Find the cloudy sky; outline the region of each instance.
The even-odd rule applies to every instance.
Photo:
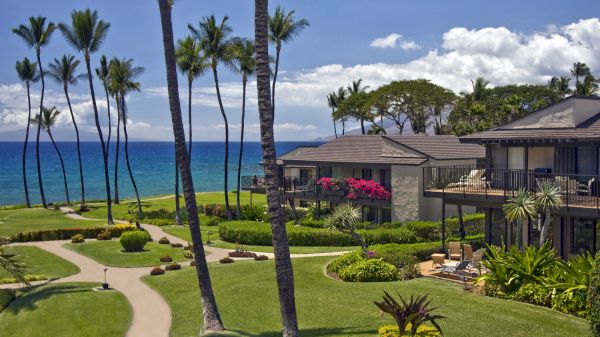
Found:
[[[309,19],[310,25],[295,41],[283,47],[277,91],[276,140],[308,140],[333,134],[333,129],[325,97],[327,93],[360,77],[371,89],[393,80],[425,78],[458,92],[469,89],[471,79],[482,75],[494,85],[513,83],[545,83],[552,75],[568,75],[569,66],[576,60],[586,62],[597,75],[600,70],[600,2],[572,0],[502,1],[403,1],[393,0],[365,1],[331,0],[311,1],[270,1],[271,10],[277,5],[296,10],[297,17]],[[139,139],[172,140],[168,107],[159,15],[155,0],[116,1],[19,0],[5,3],[0,14],[0,39],[3,45],[0,61],[0,132],[22,129],[26,121],[27,105],[25,89],[19,82],[14,69],[15,60],[36,56],[10,30],[27,20],[30,15],[43,15],[53,22],[70,22],[69,14],[73,9],[96,8],[100,17],[111,24],[106,42],[93,58],[95,63],[101,55],[134,58],[135,64],[147,68],[141,79],[142,91],[128,97],[130,134]],[[251,38],[253,34],[253,0],[181,0],[176,2],[173,13],[175,36],[179,38],[188,33],[187,23],[196,24],[205,15],[229,16],[234,35]],[[194,116],[194,137],[198,140],[223,140],[223,123],[218,108],[212,76],[207,75],[196,81],[192,96]],[[239,131],[241,99],[241,78],[220,67],[221,90],[233,134]],[[82,129],[93,132],[93,114],[87,85],[83,82],[72,90],[73,109]],[[65,129],[70,123],[62,88],[48,81],[45,104],[65,111],[58,124]],[[42,53],[43,64],[66,53],[82,57],[69,47],[58,30]],[[248,90],[247,139],[258,140],[258,133],[255,84],[252,78]],[[180,77],[182,103],[188,102],[184,79]],[[40,85],[33,86],[33,101],[39,100]],[[98,99],[99,110],[105,116],[106,100]],[[97,96],[103,98],[102,87],[96,82]]]

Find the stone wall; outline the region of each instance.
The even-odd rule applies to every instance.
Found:
[[[421,170],[421,168],[417,166],[409,166],[393,165],[391,171],[391,176],[392,198],[391,202],[392,212],[392,221],[402,221],[417,220],[419,217],[419,202],[421,191],[420,181],[419,177]]]

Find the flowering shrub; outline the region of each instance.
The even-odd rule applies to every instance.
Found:
[[[325,191],[338,191],[342,189],[343,180],[326,177],[324,177],[317,180],[316,183],[318,185]]]
[[[326,177],[317,180],[316,183],[324,191],[336,191],[343,190],[345,193],[347,198],[351,200],[355,200],[360,197],[367,197],[380,200],[389,200],[391,197],[391,192],[385,189],[382,185],[375,181],[366,179],[346,178],[342,180]]]

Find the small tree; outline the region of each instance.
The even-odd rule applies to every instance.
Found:
[[[535,200],[537,206],[545,215],[544,223],[541,229],[540,236],[540,247],[546,242],[548,228],[551,220],[551,212],[560,206],[562,202],[560,195],[560,190],[555,184],[548,180],[545,180],[541,183],[538,182],[538,192],[536,193]]]
[[[351,235],[360,245],[364,253],[367,253],[368,247],[361,235],[356,232],[356,224],[361,221],[361,214],[359,208],[350,203],[344,203],[337,206],[329,218],[329,228]]]
[[[536,214],[536,205],[535,200],[527,190],[523,189],[519,189],[514,197],[510,198],[507,203],[503,205],[503,210],[506,220],[510,223],[517,223],[517,240],[518,244],[522,249],[522,234],[525,223],[528,219],[534,217]]]
[[[589,284],[588,289],[588,299],[589,315],[592,331],[596,337],[600,337],[600,253],[598,253],[595,258],[595,262],[593,267]]]

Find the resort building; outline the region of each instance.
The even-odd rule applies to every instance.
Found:
[[[442,201],[438,199],[425,198],[421,190],[424,168],[431,167],[455,165],[462,166],[475,166],[486,157],[484,148],[478,145],[460,143],[456,136],[399,135],[362,135],[360,136],[343,136],[316,147],[299,147],[279,157],[280,175],[285,195],[288,201],[296,206],[303,206],[310,202],[316,203],[318,212],[322,209],[330,209],[340,202],[352,201],[362,207],[363,220],[381,223],[392,221],[423,220],[439,220],[442,215]],[[260,191],[261,177],[247,177],[244,181],[244,190]],[[449,207],[445,215],[450,216],[458,214],[456,207]],[[465,207],[462,212],[471,213],[475,211],[475,207]]]
[[[517,225],[506,222],[502,209],[503,204],[520,189],[536,192],[540,183],[549,180],[559,188],[563,204],[552,212],[551,226],[548,235],[559,254],[565,258],[582,250],[594,252],[600,247],[597,227],[600,213],[600,98],[572,96],[492,130],[461,137],[460,144],[485,145],[485,162],[467,165],[431,165],[423,168],[423,196],[442,201],[442,210],[448,205],[476,206],[486,212],[486,242],[497,245],[516,243],[517,238],[521,238],[523,246],[539,241],[540,227],[544,220],[541,213],[537,219],[530,219],[521,232],[517,234]]]

